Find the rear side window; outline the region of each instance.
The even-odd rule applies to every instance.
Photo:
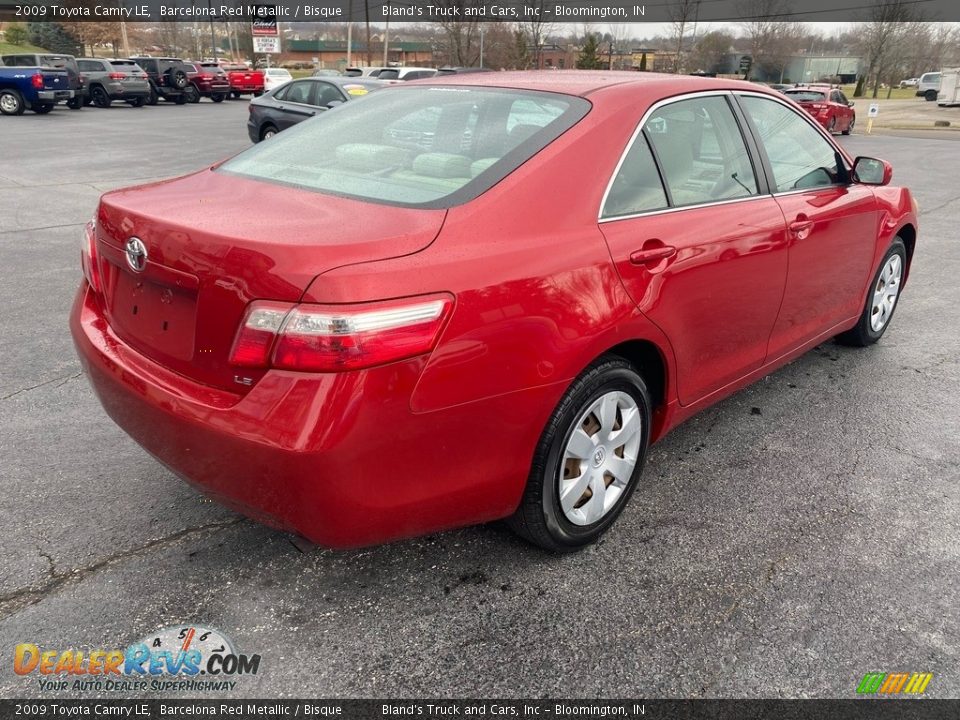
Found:
[[[79,70],[86,72],[94,72],[103,71],[103,66],[101,62],[86,60],[78,60],[77,63]]]
[[[349,102],[326,114],[322,122],[304,122],[265,143],[259,144],[224,163],[218,171],[343,196],[412,207],[446,208],[472,199],[496,183],[582,118],[591,106],[582,98],[551,93],[468,87],[406,87],[368,94],[361,102]],[[521,124],[516,117],[521,114],[527,122]]]
[[[668,207],[667,197],[645,135],[641,133],[636,137],[619,170],[610,188],[600,216],[607,218],[635,214]]]
[[[759,191],[752,164],[739,128],[726,99],[719,96],[708,96],[675,102],[658,109],[648,118],[643,130],[654,152],[666,186],[671,206],[693,205],[757,195]]]
[[[800,115],[791,108],[773,100],[745,95],[741,100],[742,107],[756,128],[769,160],[773,173],[776,192],[783,192],[820,186],[829,186],[839,181],[836,149]]]

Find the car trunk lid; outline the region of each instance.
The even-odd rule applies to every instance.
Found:
[[[259,378],[257,371],[239,372],[227,363],[231,346],[247,304],[256,299],[297,302],[315,277],[334,267],[416,253],[431,243],[441,228],[446,211],[381,206],[206,170],[184,178],[106,194],[101,201],[97,225],[97,244],[103,288],[103,308],[114,331],[122,340],[155,361],[198,382],[241,393]],[[140,269],[135,269],[144,250],[147,256]]]

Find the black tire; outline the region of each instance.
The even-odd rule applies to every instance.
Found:
[[[226,97],[226,94],[215,94],[211,95],[211,100],[216,103],[220,103],[224,101]]]
[[[130,106],[136,108],[143,107],[146,103],[146,98],[142,97],[138,97],[126,101]]]
[[[187,103],[188,99],[187,94],[180,94],[173,98],[172,97],[172,101],[177,105],[183,105]]]
[[[853,130],[855,125],[856,119],[854,116],[850,121],[850,122],[847,128],[843,132],[842,130],[842,135],[847,136],[851,134]]]
[[[69,109],[74,110],[80,110],[84,107],[84,103],[85,97],[80,97],[78,96],[68,100],[66,104]]]
[[[280,131],[273,125],[268,123],[261,127],[259,135],[261,141],[268,139],[276,134]]]
[[[158,103],[159,97],[156,91],[151,84],[150,90],[150,94],[146,100],[146,104],[152,106],[156,106]]]
[[[831,134],[835,133],[836,123],[836,115],[830,118],[830,122],[827,128],[827,132]]]
[[[185,71],[178,68],[172,67],[167,70],[166,73],[168,80],[168,85],[173,88],[181,90],[185,90],[189,83],[189,79]]]
[[[201,98],[200,92],[193,85],[189,85],[184,92],[186,98],[186,102],[192,104],[196,104],[200,102]]]
[[[233,91],[230,94],[232,99],[239,99],[241,95],[239,92]]]
[[[929,102],[936,101],[938,96],[938,91],[930,89],[932,90],[927,90],[924,94],[924,99]]]
[[[46,104],[34,103],[31,108],[34,113],[44,115],[50,113],[54,108],[54,104]]]
[[[259,98],[260,97],[264,94],[262,91],[257,91],[259,92],[254,92],[253,95],[255,98]]]
[[[609,355],[601,358],[585,370],[569,387],[548,422],[538,442],[521,504],[507,522],[514,532],[534,544],[554,552],[573,552],[597,540],[614,522],[628,502],[639,481],[648,446],[651,410],[650,396],[643,379],[629,362],[617,356]],[[634,399],[640,412],[641,438],[636,463],[630,478],[612,507],[594,523],[586,525],[573,524],[561,509],[559,497],[561,465],[564,451],[579,419],[598,398],[612,391],[622,391]]]
[[[837,336],[836,340],[840,344],[857,347],[865,347],[876,343],[883,335],[891,323],[899,302],[899,288],[897,294],[897,298],[889,315],[879,330],[874,330],[871,322],[873,311],[873,299],[874,293],[881,280],[881,275],[892,255],[899,255],[901,263],[901,283],[906,274],[907,266],[907,254],[905,245],[902,238],[896,237],[881,261],[874,275],[868,290],[862,313],[855,327]]]
[[[111,99],[103,87],[97,85],[91,88],[91,98],[92,102],[97,108],[106,109],[111,106]]]
[[[20,93],[14,89],[7,89],[0,91],[0,111],[3,115],[14,116],[22,115],[25,110],[25,103]]]

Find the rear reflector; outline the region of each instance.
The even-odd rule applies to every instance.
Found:
[[[333,372],[371,367],[424,354],[433,349],[452,307],[452,298],[446,294],[383,302],[329,306],[305,304],[293,306],[281,303],[257,301],[251,305],[236,338],[231,356],[231,364],[316,372]]]

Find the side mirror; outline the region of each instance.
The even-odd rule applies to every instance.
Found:
[[[849,106],[847,107],[853,107],[855,106],[855,102],[853,101],[848,101],[847,105]]]
[[[854,181],[858,183],[870,185],[888,185],[891,181],[893,173],[892,165],[886,161],[868,157],[860,156],[855,159],[852,171]]]

